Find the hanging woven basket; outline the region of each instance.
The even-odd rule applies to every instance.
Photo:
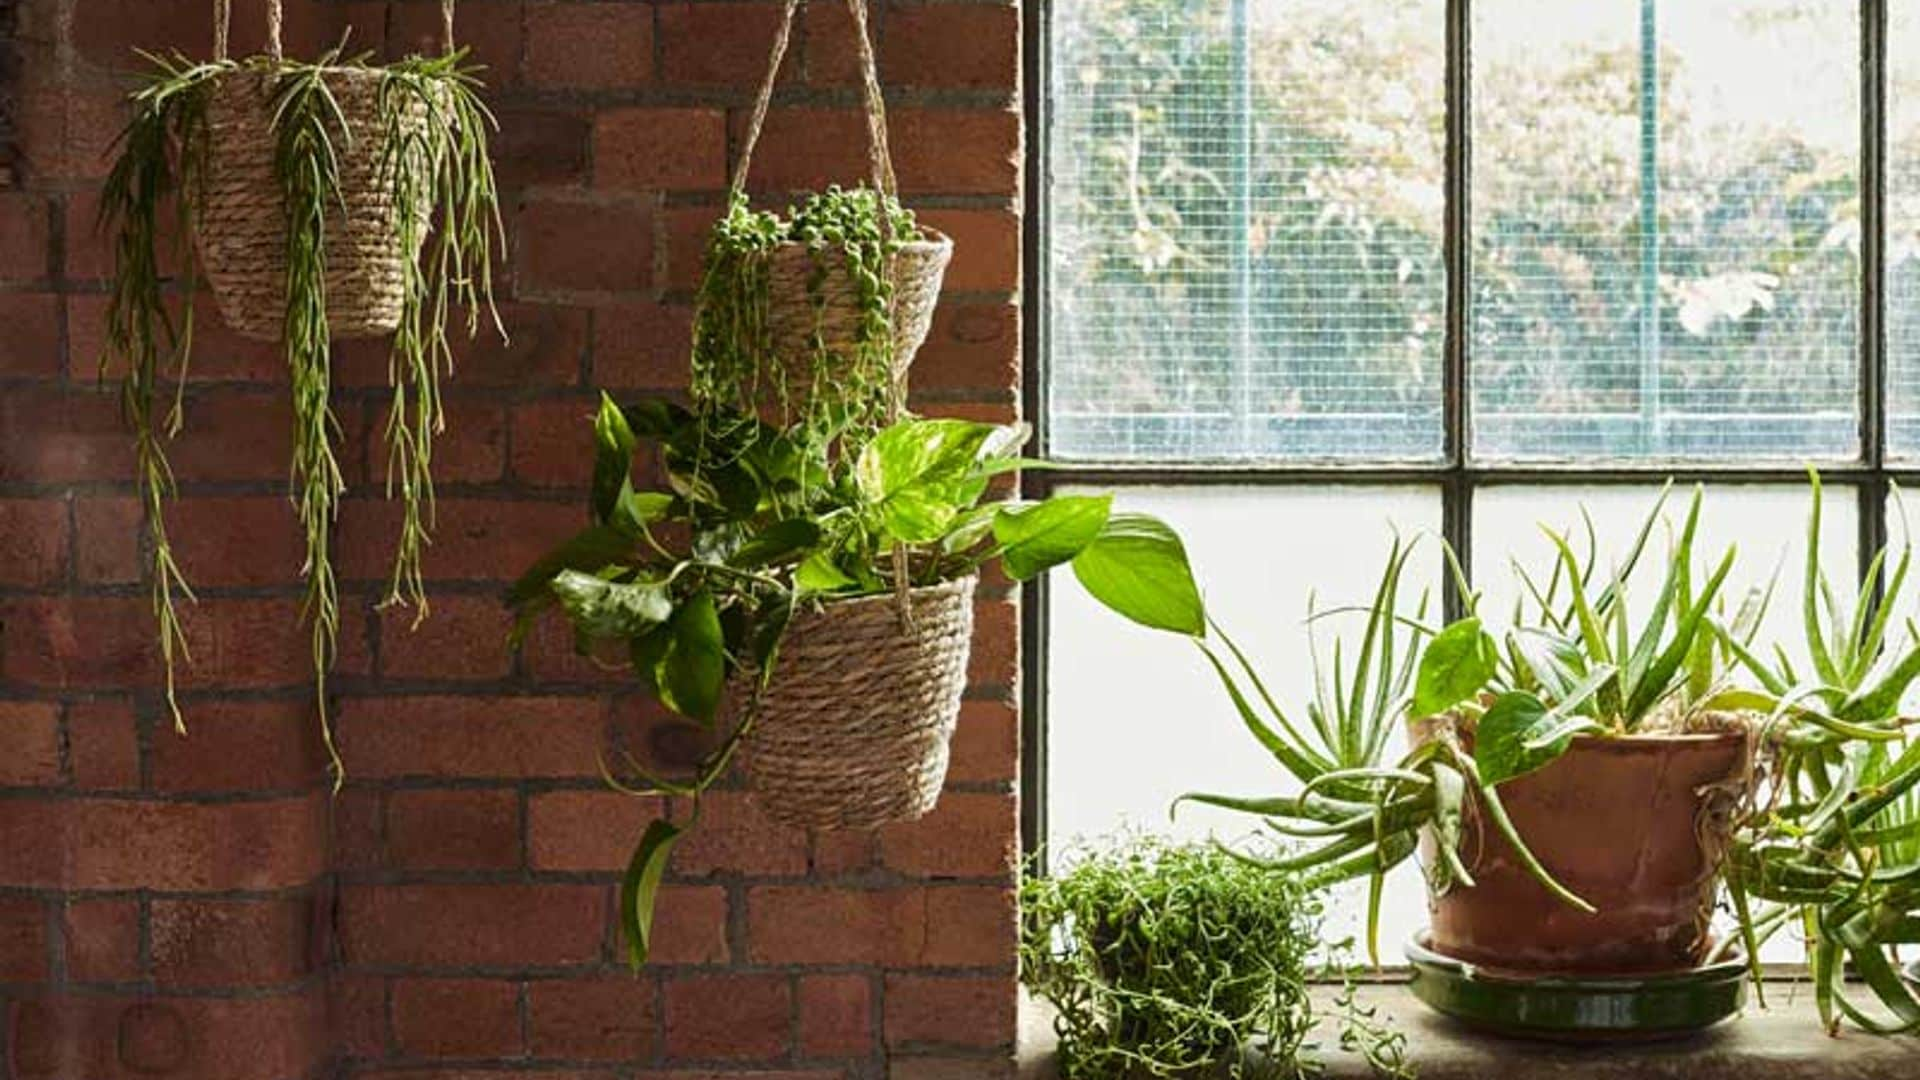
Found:
[[[858,829],[917,819],[933,809],[948,767],[949,749],[967,679],[976,577],[910,589],[904,610],[899,596],[889,595],[834,602],[796,616],[782,644],[774,673],[758,702],[754,729],[746,745],[748,775],[755,799],[770,820],[798,827]]]
[[[789,372],[811,372],[813,359],[822,351],[839,358],[851,358],[870,332],[859,285],[848,268],[845,248],[787,241],[756,257],[765,260],[765,323],[772,357]],[[918,237],[905,240],[889,258],[886,275],[892,286],[890,309],[893,372],[896,382],[904,383],[908,369],[929,332],[953,246],[950,237],[922,226]],[[867,32],[865,4],[851,4],[862,74],[864,116],[868,130],[869,182],[884,200],[897,197],[897,182],[890,154],[887,119],[872,46]],[[743,193],[789,40],[799,0],[788,0],[730,186],[731,196]],[[889,214],[879,214],[883,245],[891,241]]]
[[[244,337],[277,342],[282,337],[287,311],[287,218],[281,177],[276,170],[275,98],[281,58],[281,0],[268,0],[268,67],[243,65],[220,77],[208,101],[206,166],[192,224],[200,264],[225,322]],[[404,308],[407,275],[420,250],[403,244],[395,169],[388,156],[395,141],[384,136],[394,128],[407,152],[423,153],[431,111],[416,95],[382,94],[384,75],[379,69],[343,65],[324,71],[325,84],[339,107],[338,129],[328,131],[338,164],[337,199],[327,214],[324,259],[328,324],[333,338],[385,336],[399,327]],[[227,60],[228,1],[216,4],[215,60]],[[431,210],[431,191],[414,192],[412,213],[423,219]],[[448,48],[452,48],[451,1],[442,5]]]

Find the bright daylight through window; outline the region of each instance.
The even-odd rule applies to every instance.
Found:
[[[1163,516],[1186,536],[1213,617],[1234,635],[1281,704],[1311,698],[1310,628],[1324,665],[1334,638],[1358,636],[1389,549],[1419,538],[1401,589],[1401,613],[1437,626],[1465,610],[1447,583],[1440,538],[1461,551],[1490,629],[1507,625],[1525,587],[1512,564],[1544,576],[1557,554],[1542,524],[1584,544],[1588,507],[1604,554],[1626,548],[1669,474],[1681,478],[1665,507],[1677,527],[1697,479],[1707,488],[1696,573],[1737,543],[1725,607],[1777,577],[1766,628],[1799,641],[1811,462],[1827,478],[1820,564],[1843,595],[1862,578],[1861,548],[1906,536],[1891,494],[1920,450],[1920,30],[1913,4],[1888,4],[1881,71],[1852,0],[1612,0],[1544,5],[1528,0],[1056,0],[1045,23],[1041,190],[1044,264],[1035,358],[1046,452],[1065,467],[1030,483],[1119,487],[1118,504]],[[1038,675],[1043,716],[1033,840],[1057,848],[1128,827],[1184,837],[1242,837],[1261,826],[1248,815],[1170,804],[1185,791],[1272,795],[1299,789],[1253,741],[1200,653],[1104,619],[1070,580],[1049,590]],[[1384,894],[1383,959],[1429,918],[1411,859]],[[1670,535],[1661,530],[1628,589],[1640,610],[1653,604]],[[1339,932],[1360,933],[1364,890],[1335,902]],[[1800,945],[1781,934],[1766,955],[1796,956]]]

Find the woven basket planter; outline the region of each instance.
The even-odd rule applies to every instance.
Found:
[[[867,828],[920,818],[935,805],[947,771],[949,747],[966,682],[973,623],[973,598],[977,577],[971,577],[911,590],[912,623],[903,625],[897,598],[889,595],[838,602],[796,616],[781,647],[776,669],[761,699],[756,726],[747,742],[747,769],[755,799],[770,820],[806,828]]]
[[[245,70],[221,78],[208,104],[207,123],[209,143],[203,193],[196,203],[194,239],[203,269],[224,319],[236,332],[253,339],[279,341],[286,317],[287,225],[281,185],[274,169],[273,78]],[[402,249],[392,169],[383,163],[384,152],[380,71],[343,68],[328,73],[327,82],[347,122],[347,132],[332,132],[339,163],[339,204],[328,213],[325,256],[328,323],[334,338],[381,336],[395,331],[402,317],[407,269],[420,251]],[[401,121],[409,135],[424,131],[431,117],[423,101],[406,101]],[[431,192],[423,191],[416,196],[415,213],[423,217],[431,211]]]
[[[866,318],[857,285],[847,267],[843,248],[813,248],[793,241],[779,245],[767,255],[766,314],[771,350],[784,369],[792,373],[810,372],[817,348],[837,356],[851,356],[858,347]],[[904,244],[890,263],[892,285],[893,375],[902,380],[930,330],[953,245],[948,236],[924,227],[920,239]]]

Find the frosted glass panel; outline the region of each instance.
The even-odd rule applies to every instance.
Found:
[[[1259,828],[1257,819],[1190,807],[1169,822],[1168,805],[1181,793],[1194,790],[1275,795],[1298,787],[1253,741],[1196,649],[1182,641],[1121,622],[1088,598],[1069,573],[1053,577],[1048,632],[1048,834],[1054,846],[1128,827],[1184,838],[1245,836]],[[1436,492],[1420,489],[1325,488],[1136,490],[1125,491],[1116,505],[1163,516],[1185,536],[1211,612],[1249,654],[1282,705],[1301,702],[1311,686],[1303,621],[1310,592],[1325,606],[1368,602],[1395,534],[1429,533],[1403,590],[1410,602],[1428,587],[1438,609],[1440,503]],[[1390,890],[1382,926],[1383,959],[1397,959],[1399,943],[1425,920],[1424,893],[1416,869],[1408,862]],[[1363,892],[1347,888],[1337,898],[1328,929],[1338,935],[1358,935],[1363,925]]]

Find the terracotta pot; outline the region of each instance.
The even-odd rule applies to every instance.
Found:
[[[1499,786],[1500,797],[1520,835],[1554,877],[1598,909],[1589,915],[1554,897],[1529,874],[1502,835],[1470,804],[1462,855],[1477,884],[1430,897],[1432,947],[1437,952],[1468,963],[1516,971],[1593,974],[1674,971],[1696,967],[1708,948],[1707,924],[1718,883],[1717,866],[1696,830],[1707,787],[1734,779],[1745,768],[1746,737],[1737,733],[1576,739],[1566,754],[1546,767]],[[1432,836],[1422,840],[1430,861]]]

